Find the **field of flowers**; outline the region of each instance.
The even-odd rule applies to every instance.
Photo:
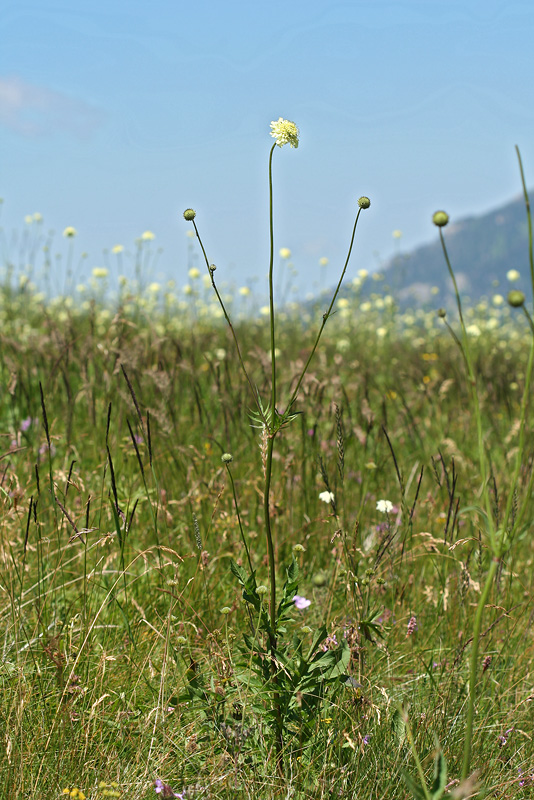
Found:
[[[136,242],[136,277],[112,286],[108,267],[98,267],[84,286],[76,286],[75,230],[66,228],[66,291],[54,298],[37,288],[30,268],[33,232],[21,236],[19,257],[8,259],[0,296],[1,380],[0,693],[0,797],[95,798],[407,798],[530,797],[534,786],[533,490],[534,438],[531,404],[534,330],[531,303],[515,290],[469,307],[400,310],[382,281],[362,300],[366,272],[347,267],[346,291],[302,306],[276,303],[272,284],[267,305],[246,288],[219,288],[207,256],[203,273],[194,265],[186,288],[143,281],[153,252],[149,230]],[[444,267],[455,280],[446,252],[446,214],[433,218],[444,245]],[[294,145],[292,124],[279,119],[272,132]],[[184,212],[202,249],[195,211]],[[270,282],[277,266],[271,249]]]

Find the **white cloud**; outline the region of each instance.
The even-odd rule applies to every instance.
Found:
[[[100,110],[83,101],[45,87],[34,85],[16,76],[0,77],[0,125],[24,136],[35,137],[61,132],[67,133],[78,138],[88,138],[101,125],[104,115]]]

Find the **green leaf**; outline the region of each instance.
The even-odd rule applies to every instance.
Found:
[[[317,649],[328,636],[327,630],[325,625],[323,624],[317,631],[314,636],[311,646],[306,659],[308,662],[312,657]]]
[[[438,748],[434,762],[434,778],[432,786],[432,800],[440,800],[445,790],[447,782],[447,767],[445,758],[440,748]]]
[[[230,567],[232,572],[242,586],[245,586],[249,577],[248,573],[232,559],[230,563]]]
[[[416,800],[426,800],[426,796],[425,792],[421,786],[415,782],[411,775],[403,770],[401,774],[404,782],[407,788],[412,795]]]
[[[404,718],[402,713],[396,708],[391,721],[391,727],[399,742],[399,744],[403,744],[405,740],[406,736],[406,727]]]
[[[288,583],[293,583],[298,580],[299,570],[299,566],[293,555],[292,562],[287,569],[287,579]]]

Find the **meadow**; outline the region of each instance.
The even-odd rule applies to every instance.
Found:
[[[101,291],[102,271],[79,293],[47,299],[28,278],[7,272],[0,295],[2,416],[0,577],[1,681],[0,795],[4,797],[140,798],[405,798],[530,797],[534,786],[533,491],[534,443],[530,403],[534,337],[529,308],[514,295],[441,309],[399,310],[384,285],[362,301],[357,267],[348,265],[349,295],[301,306],[272,307],[262,314],[238,304],[238,289],[180,291],[123,280],[114,302]]]

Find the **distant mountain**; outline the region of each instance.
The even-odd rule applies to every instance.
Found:
[[[510,288],[521,288],[529,296],[530,276],[527,217],[522,194],[506,205],[481,216],[468,217],[456,222],[451,222],[443,229],[446,245],[461,295],[476,302],[482,295],[490,296],[496,293],[506,294]],[[404,306],[415,304],[447,305],[453,294],[453,289],[439,238],[438,231],[435,227],[435,242],[417,248],[409,254],[400,254],[390,260],[383,269],[385,280],[395,298]],[[511,269],[517,269],[522,277],[512,287],[506,279],[506,273]],[[439,287],[439,294],[432,293],[432,287]]]

